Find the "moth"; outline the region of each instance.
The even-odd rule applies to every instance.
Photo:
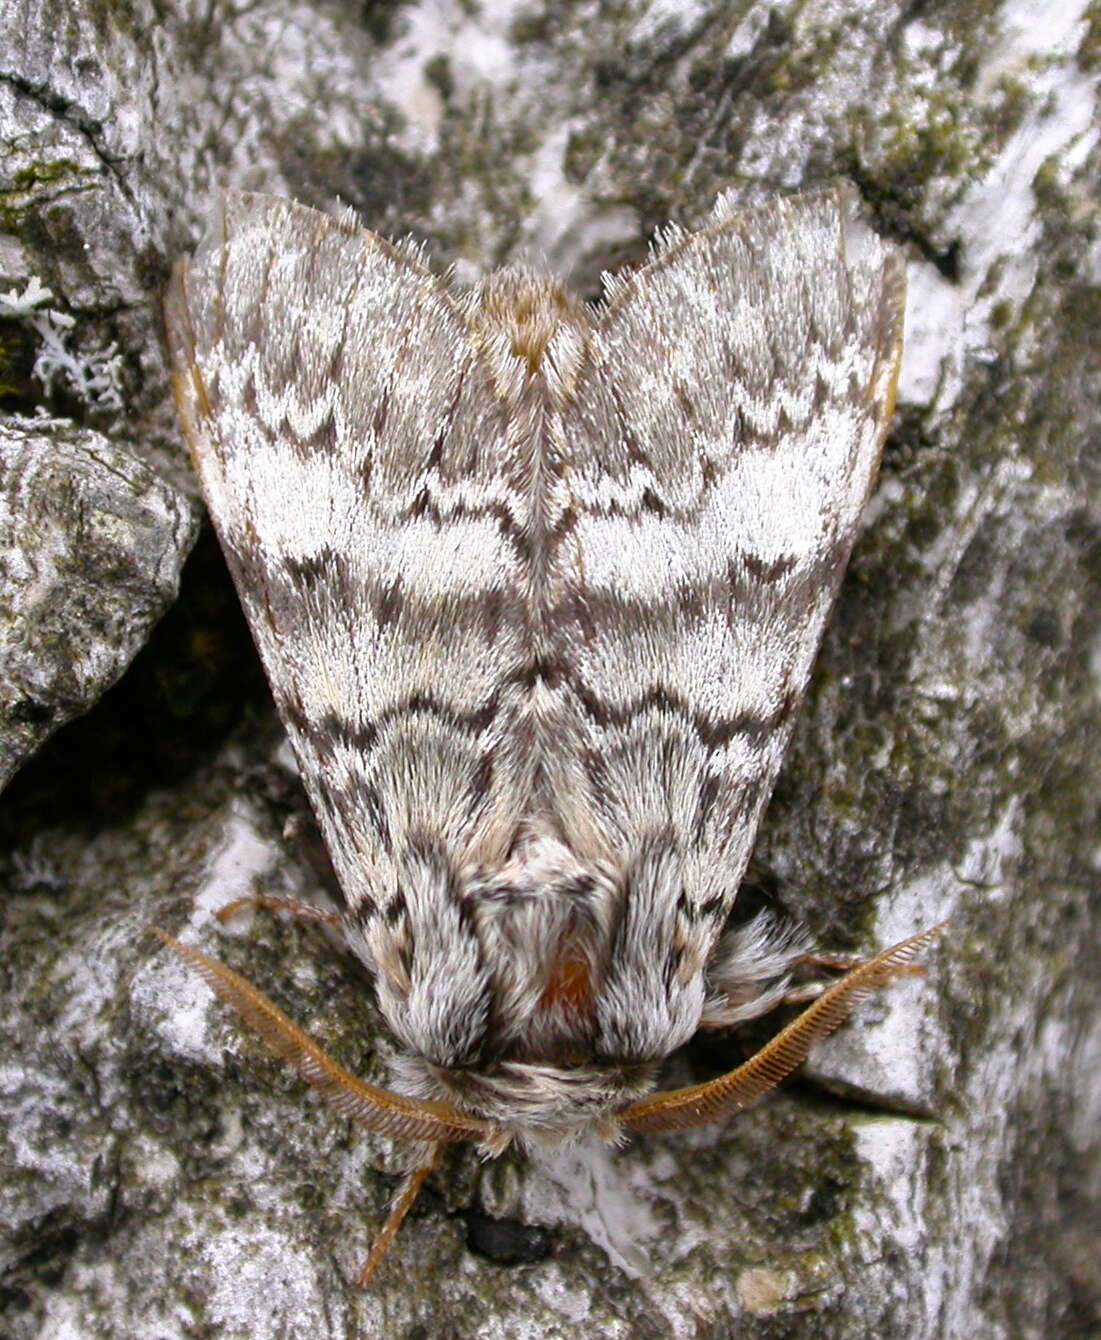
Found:
[[[608,279],[602,307],[586,308],[554,280],[525,267],[506,268],[464,292],[433,276],[418,250],[282,199],[229,192],[192,260],[177,267],[166,312],[180,423],[346,901],[336,925],[370,977],[383,1019],[400,1046],[391,1090],[360,1081],[337,1064],[248,981],[192,946],[158,932],[337,1112],[412,1147],[412,1165],[358,1282],[366,1285],[444,1144],[471,1141],[486,1155],[597,1131],[610,1140],[723,1120],[775,1085],[868,994],[905,970],[935,931],[922,932],[849,969],[749,1061],[708,1083],[657,1093],[661,1062],[697,1032],[753,1018],[783,1000],[808,943],[765,916],[734,930],[727,923],[879,462],[892,411],[901,345],[904,262],[861,221],[848,192],[823,191],[740,212],[725,195],[698,232],[669,227],[638,272]],[[315,907],[260,895],[241,902],[326,919]]]

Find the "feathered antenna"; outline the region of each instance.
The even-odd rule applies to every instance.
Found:
[[[862,1000],[906,970],[913,958],[948,924],[944,922],[886,949],[853,969],[828,989],[743,1065],[706,1083],[659,1093],[628,1106],[615,1117],[620,1128],[632,1132],[659,1132],[688,1128],[719,1121],[749,1106],[779,1083],[804,1060],[813,1044],[833,1032]]]

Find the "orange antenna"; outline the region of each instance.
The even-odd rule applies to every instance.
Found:
[[[362,1082],[333,1060],[260,991],[233,970],[191,946],[178,941],[156,927],[152,932],[197,971],[219,998],[236,1010],[276,1056],[292,1065],[329,1106],[372,1131],[399,1140],[418,1140],[439,1144],[471,1141],[499,1146],[501,1134],[492,1123],[473,1117],[448,1104],[409,1097]]]
[[[834,1031],[862,1000],[906,970],[912,959],[945,927],[946,921],[893,946],[854,968],[820,996],[743,1065],[709,1082],[657,1094],[632,1104],[616,1115],[617,1125],[631,1132],[659,1132],[688,1128],[719,1121],[749,1106],[780,1082],[805,1059],[812,1045]]]

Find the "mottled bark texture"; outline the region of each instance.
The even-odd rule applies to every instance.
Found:
[[[0,422],[0,786],[58,725],[92,706],[123,670],[146,639],[151,626],[176,594],[180,566],[193,536],[193,512],[186,500],[142,461],[128,442],[119,443],[67,420],[8,416]]]
[[[383,1077],[385,1053],[362,980],[313,930],[258,917],[238,935],[216,935],[208,912],[251,886],[317,897],[324,881],[285,822],[301,805],[220,558],[205,539],[185,573],[180,598],[130,671],[90,714],[59,732],[9,785],[1,812],[0,1333],[28,1337],[647,1336],[999,1337],[1096,1334],[1101,1327],[1098,1193],[1101,1186],[1098,768],[1101,586],[1098,71],[1101,19],[1095,3],[978,0],[484,5],[111,5],[3,0],[0,54],[0,337],[5,525],[2,756],[9,767],[116,677],[164,604],[187,546],[194,486],[175,431],[160,339],[160,300],[172,258],[193,243],[219,182],[354,205],[371,228],[419,237],[462,278],[514,256],[537,255],[591,297],[601,269],[640,259],[656,225],[699,222],[722,186],[751,200],[837,178],[857,183],[874,224],[910,253],[908,336],[897,418],[878,487],[758,849],[761,889],[838,950],[866,950],[949,915],[953,922],[926,975],[873,1003],[783,1093],[726,1128],[558,1155],[541,1166],[448,1154],[367,1295],[349,1287],[389,1196],[397,1155],[319,1109],[144,932],[202,925],[204,945],[256,980],[348,1066]],[[691,1047],[670,1065],[670,1081],[713,1073],[740,1051],[742,1036]]]

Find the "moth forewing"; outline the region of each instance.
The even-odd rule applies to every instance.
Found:
[[[822,192],[739,213],[725,196],[698,232],[671,232],[637,274],[610,282],[607,305],[590,312],[544,275],[513,267],[459,293],[434,278],[415,251],[286,201],[231,192],[189,266],[179,267],[166,314],[180,416],[199,478],[345,897],[345,940],[370,973],[381,1012],[401,1048],[394,1069],[400,1094],[363,1085],[325,1056],[253,987],[192,948],[167,941],[337,1109],[398,1138],[483,1147],[685,1123],[684,1101],[651,1096],[662,1060],[704,1024],[768,1008],[801,951],[793,938],[723,934],[874,476],[891,412],[901,341],[903,261],[859,220],[848,192]],[[896,970],[890,950],[827,991],[753,1071],[707,1092],[704,1108],[721,1117],[793,1063],[862,993]],[[398,1197],[368,1275],[428,1170],[422,1159]]]

